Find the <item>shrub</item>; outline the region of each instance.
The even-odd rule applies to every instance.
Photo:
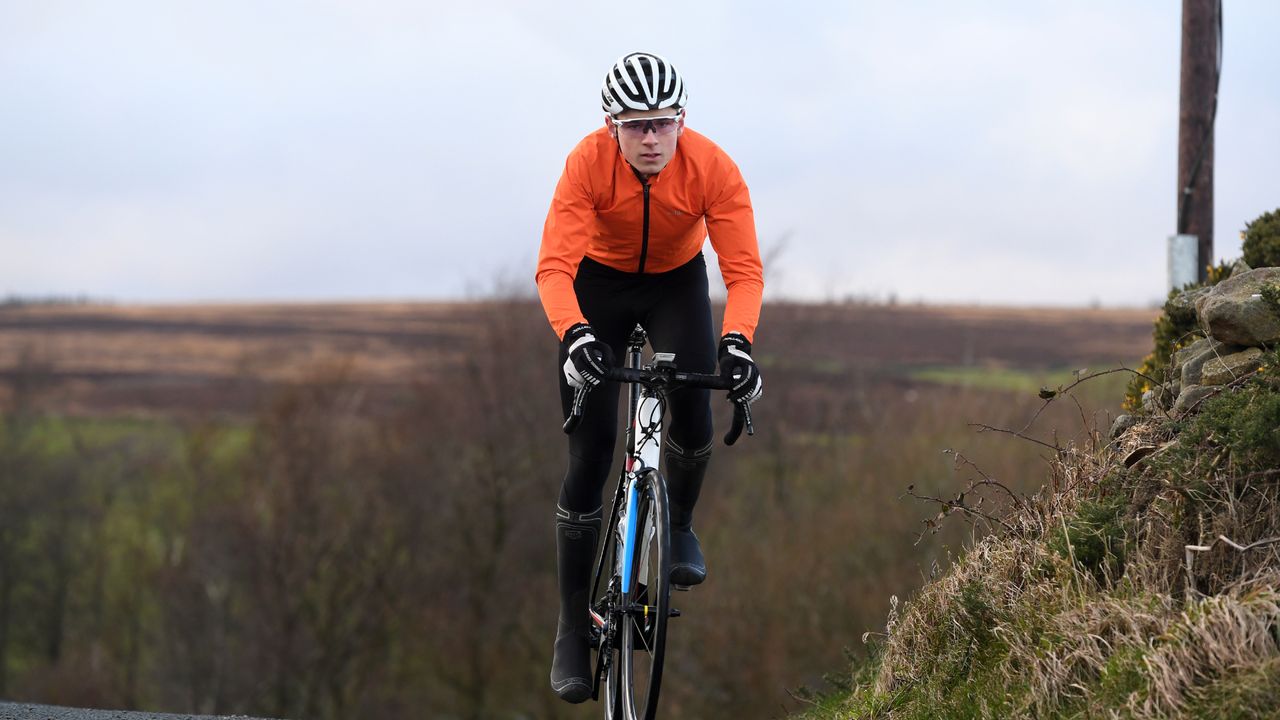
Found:
[[[1255,268],[1280,266],[1280,208],[1262,215],[1246,225],[1242,233],[1244,260],[1249,266]]]
[[[1280,284],[1270,283],[1263,286],[1260,293],[1264,302],[1271,311],[1278,316],[1280,316]]]
[[[1055,528],[1049,539],[1048,547],[1065,559],[1073,560],[1084,570],[1090,572],[1100,583],[1120,576],[1123,572],[1126,553],[1125,535],[1121,517],[1126,507],[1124,498],[1117,495],[1098,500],[1086,500],[1078,507],[1077,512],[1064,523],[1066,533]]]
[[[1166,477],[1201,478],[1214,475],[1218,467],[1229,463],[1238,472],[1266,471],[1280,466],[1280,393],[1276,390],[1280,382],[1280,350],[1272,350],[1264,356],[1263,366],[1257,376],[1233,392],[1225,392],[1206,401],[1196,415],[1181,424],[1178,443],[1152,464],[1166,469]]]

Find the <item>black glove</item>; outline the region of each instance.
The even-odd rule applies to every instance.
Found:
[[[609,346],[597,339],[591,326],[584,323],[578,323],[570,328],[565,334],[562,340],[562,346],[565,350],[568,358],[563,365],[563,372],[570,386],[576,389],[585,385],[596,386],[606,378],[608,371],[614,364],[613,353]]]
[[[734,332],[723,336],[719,345],[719,365],[721,375],[734,378],[735,382],[728,394],[728,400],[737,403],[742,403],[748,406],[762,395],[763,382],[758,367],[750,356],[751,344],[743,334]]]

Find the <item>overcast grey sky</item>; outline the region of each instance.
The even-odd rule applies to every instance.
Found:
[[[456,298],[491,286],[495,276],[530,287],[542,222],[566,153],[602,120],[597,90],[610,63],[636,48],[661,53],[677,64],[690,87],[689,125],[713,138],[736,159],[751,187],[762,245],[772,256],[766,296],[819,299],[867,296],[943,302],[1139,305],[1163,296],[1165,239],[1174,226],[1180,4],[1177,0],[1009,2],[487,2],[183,0],[0,0],[0,294],[80,294],[126,301]],[[1243,223],[1280,205],[1280,43],[1280,2],[1227,0],[1216,158],[1216,231],[1219,256],[1237,256]]]

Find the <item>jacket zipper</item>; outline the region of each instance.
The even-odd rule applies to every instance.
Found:
[[[642,243],[639,261],[638,273],[644,273],[649,237],[650,215],[650,186],[647,182],[643,182],[643,189],[644,200],[643,211]]]

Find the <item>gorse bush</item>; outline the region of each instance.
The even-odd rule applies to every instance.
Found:
[[[1123,571],[1125,552],[1125,535],[1122,523],[1122,514],[1126,508],[1124,498],[1117,494],[1108,497],[1082,502],[1075,515],[1064,523],[1062,530],[1055,528],[1049,537],[1048,546],[1064,559],[1073,561],[1083,569],[1091,573],[1098,582],[1103,582],[1109,577],[1119,577]]]
[[[1241,234],[1243,242],[1243,254],[1245,262],[1253,268],[1280,266],[1280,208],[1262,215],[1247,224]]]
[[[1280,284],[1268,284],[1263,286],[1260,293],[1264,302],[1270,310],[1278,316],[1280,316]]]

